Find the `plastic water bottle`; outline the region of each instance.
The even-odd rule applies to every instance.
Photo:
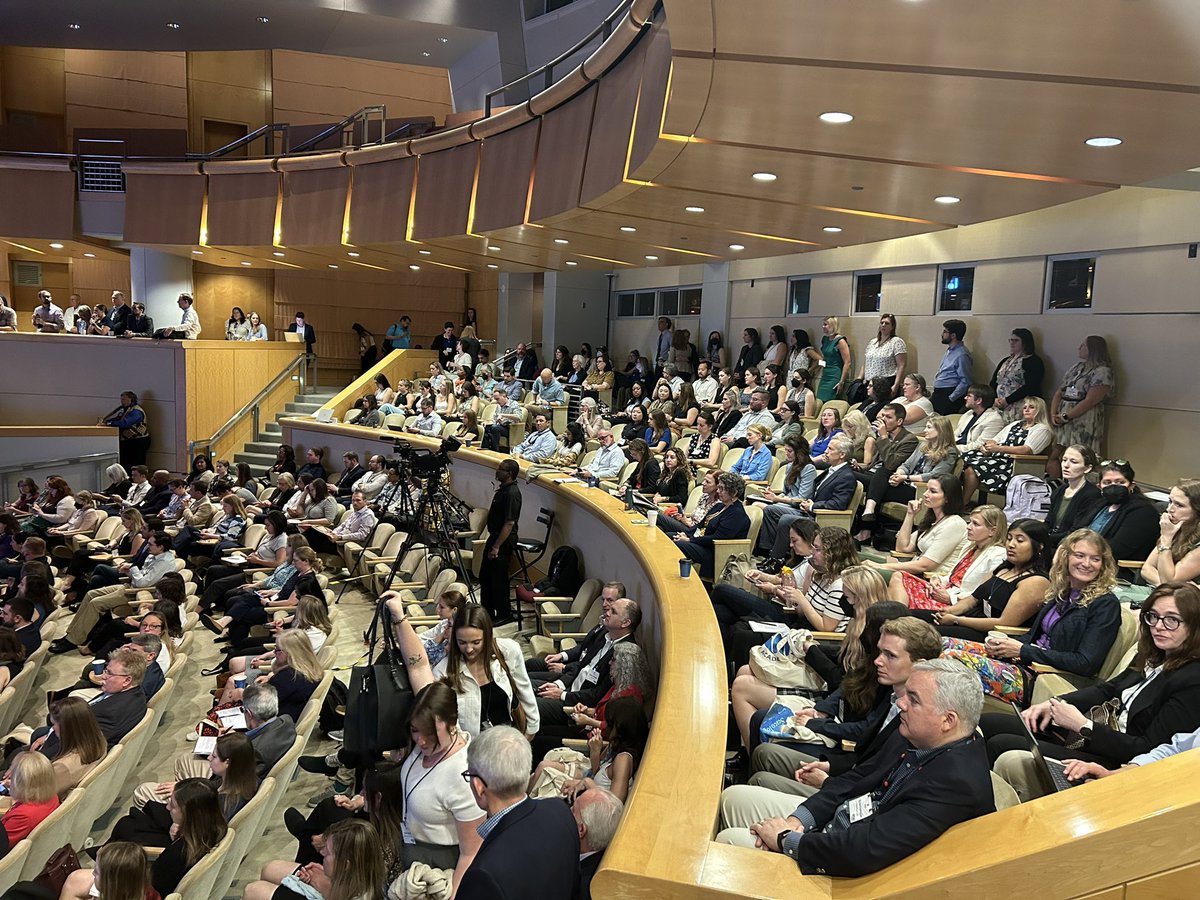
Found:
[[[634,508],[634,490],[632,486],[627,484],[625,494],[624,506],[626,511],[632,511]]]

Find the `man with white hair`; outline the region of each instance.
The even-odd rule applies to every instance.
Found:
[[[580,843],[580,870],[578,900],[591,900],[590,883],[598,868],[605,850],[614,836],[623,813],[623,802],[613,793],[603,788],[596,787],[588,790],[577,796],[572,807],[572,813],[576,822]]]
[[[796,860],[805,874],[856,877],[878,871],[921,849],[955,824],[995,810],[986,749],[975,732],[983,702],[981,687],[964,666],[954,660],[936,659],[914,664],[902,697],[898,697],[900,727],[878,754],[844,774],[830,778],[816,795],[804,801],[787,817],[771,816],[752,824],[748,831],[729,827],[717,837],[721,841],[783,853]]]
[[[482,843],[456,891],[458,900],[496,900],[537,897],[546,900],[567,900],[575,896],[579,867],[580,845],[578,827],[568,807],[558,799],[533,800],[526,796],[532,764],[532,752],[526,737],[511,726],[494,726],[470,742],[467,751],[467,769],[461,774],[469,783],[478,805],[488,816],[478,830]]]

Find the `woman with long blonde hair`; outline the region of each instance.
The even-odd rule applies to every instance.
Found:
[[[885,502],[907,503],[916,497],[916,484],[923,484],[936,477],[953,475],[959,459],[951,422],[944,416],[934,415],[927,418],[922,440],[907,460],[891,473],[882,468],[875,471],[868,486],[862,515],[864,530],[857,536],[860,541],[870,540],[870,525],[875,522],[877,506]]]

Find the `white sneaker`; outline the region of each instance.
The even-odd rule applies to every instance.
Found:
[[[328,733],[329,739],[340,743],[344,743],[344,730],[336,730]]]

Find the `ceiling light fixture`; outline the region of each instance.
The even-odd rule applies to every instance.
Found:
[[[256,21],[261,24],[266,24],[271,20],[266,16],[258,16]]]
[[[620,231],[627,233],[635,233],[637,230],[637,228],[633,226],[621,226]]]
[[[705,208],[698,206],[685,206],[685,211],[689,213],[696,213],[696,214],[705,212]]]
[[[495,270],[499,268],[499,266],[495,264],[487,264],[487,268],[490,269]]]
[[[416,264],[411,264],[407,267],[413,271],[418,271],[420,270],[420,266]]]
[[[656,261],[660,258],[656,255],[646,255],[644,258],[649,261]]]
[[[181,27],[180,23],[171,21],[166,23],[166,27],[173,30],[177,30]]]
[[[765,183],[773,182],[778,178],[774,173],[766,172],[757,172],[752,175],[753,180]]]
[[[418,251],[420,255],[427,256],[428,256],[432,255],[432,251],[423,249]]]
[[[438,37],[438,42],[444,44],[450,43],[449,42],[449,38],[444,36],[440,36],[442,37]]]
[[[819,117],[821,121],[831,124],[845,124],[853,121],[854,116],[845,112],[835,111],[823,112]]]
[[[962,198],[950,195],[942,195],[934,198],[934,202],[945,205],[952,205],[960,202]]]
[[[355,251],[348,251],[347,255],[352,258],[359,258],[361,254]]]
[[[1084,143],[1089,146],[1099,148],[1106,148],[1118,146],[1123,143],[1122,139],[1110,136],[1099,136],[1087,139]]]
[[[73,22],[68,25],[69,29],[77,31],[81,29],[81,24],[77,22]]]
[[[64,244],[57,242],[53,242],[48,245],[53,249],[60,250],[64,248]]]
[[[741,251],[745,249],[745,245],[739,244],[734,243],[729,245],[728,246],[730,250],[735,251]]]
[[[573,267],[578,265],[577,261],[569,260],[565,262],[567,266],[571,266]]]
[[[823,228],[824,232],[832,234],[841,233],[843,229],[841,227],[833,226],[827,226]]]
[[[281,258],[285,257],[285,253],[280,251],[274,251],[273,254],[274,257]]]
[[[328,264],[328,268],[337,270],[340,267],[336,264]]]
[[[562,238],[554,238],[554,243],[561,245],[565,245],[569,244],[569,240]]]
[[[431,53],[428,51],[423,51],[422,50],[421,55],[426,58],[431,57]]]
[[[86,258],[96,258],[96,253],[86,252],[82,255]]]
[[[242,266],[246,266],[248,267],[252,265],[252,261],[242,261],[241,264]]]

